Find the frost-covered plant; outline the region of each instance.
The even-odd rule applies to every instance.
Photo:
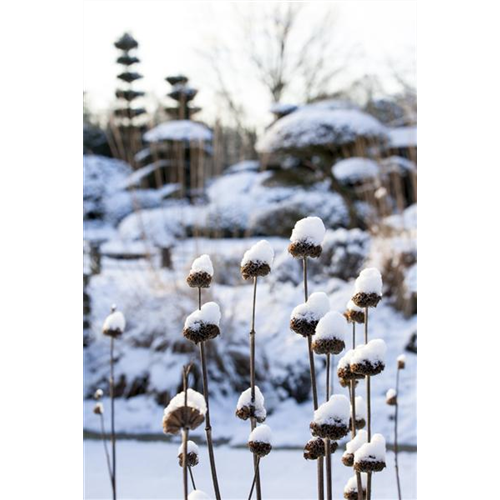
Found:
[[[379,472],[385,468],[386,464],[386,445],[384,437],[380,434],[374,434],[371,439],[354,452],[354,469],[359,472],[371,473],[372,472]]]
[[[206,406],[206,422],[205,429],[212,479],[216,500],[221,500],[216,467],[212,436],[212,431],[210,419],[208,378],[205,348],[205,342],[215,338],[220,334],[219,326],[221,315],[219,306],[214,302],[208,302],[202,306],[202,297],[201,293],[202,289],[210,286],[214,273],[213,265],[210,258],[207,254],[206,253],[194,260],[189,274],[186,280],[190,287],[198,289],[198,310],[189,315],[185,322],[183,334],[187,339],[199,345],[202,370],[203,389],[204,399]]]
[[[252,433],[251,435],[259,429],[258,434],[267,432],[268,427],[263,425],[257,428],[255,423],[264,421],[266,416],[266,411],[264,405],[264,397],[256,385],[255,360],[256,338],[255,324],[257,289],[258,276],[262,277],[266,276],[270,273],[274,258],[274,251],[270,244],[265,240],[261,240],[246,251],[241,262],[240,269],[242,275],[245,280],[253,279],[253,289],[252,312],[250,332],[250,389],[243,392],[239,399],[236,414],[240,418],[245,420],[250,418],[251,429]],[[256,490],[257,500],[262,499],[259,466],[259,459],[261,455],[254,450],[249,442],[250,448],[253,452],[255,474],[251,489],[250,498],[255,484]]]
[[[116,310],[116,306],[114,304],[111,308],[111,314],[105,319],[102,330],[103,334],[110,338],[110,377],[109,381],[110,393],[111,419],[111,456],[112,484],[113,500],[116,500],[116,445],[115,422],[114,395],[114,341],[122,336],[126,325],[126,321],[122,312]]]
[[[344,488],[343,495],[346,500],[359,500],[358,492],[359,484],[357,480],[357,476],[352,476],[348,481]],[[361,499],[365,498],[366,490],[367,478],[367,474],[363,473],[360,474],[361,480],[361,486],[362,490]]]
[[[189,440],[187,444],[187,466],[190,476],[192,484],[193,490],[196,490],[196,486],[192,470],[192,468],[199,464],[199,449],[197,445],[193,441]],[[184,454],[183,445],[182,443],[178,450],[179,465],[183,468],[184,462]]]
[[[354,454],[361,446],[367,442],[367,432],[364,430],[360,430],[356,435],[356,436],[346,443],[346,450],[342,457],[342,461],[345,466],[352,467],[354,464]]]

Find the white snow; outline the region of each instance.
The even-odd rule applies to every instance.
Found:
[[[392,148],[406,148],[417,147],[417,127],[397,127],[399,128],[389,129],[389,146]]]
[[[213,500],[207,494],[200,490],[193,490],[188,496],[188,500]]]
[[[266,410],[264,404],[264,397],[260,390],[258,386],[255,386],[255,402],[254,400],[255,415],[260,418],[266,418]],[[237,403],[237,409],[240,409],[245,406],[251,406],[251,387],[241,393]]]
[[[349,493],[355,491],[357,491],[357,475],[353,475],[355,476],[350,477],[344,489],[344,493]],[[367,480],[367,474],[365,473],[361,473],[361,480],[362,488],[366,490]]]
[[[188,440],[187,445],[187,453],[194,453],[199,456],[199,448],[197,444],[190,440]],[[178,449],[178,455],[182,455],[183,453],[183,444],[181,444]]]
[[[100,388],[96,390],[94,394],[94,398],[96,399],[100,399],[103,395],[104,394],[102,388],[101,390]]]
[[[374,434],[370,442],[364,444],[356,451],[354,455],[354,459],[355,463],[364,460],[370,460],[385,461],[386,455],[386,445],[385,438],[380,434]]]
[[[144,140],[148,142],[158,142],[167,140],[174,141],[191,141],[195,142],[210,141],[212,140],[212,132],[203,124],[187,120],[172,120],[160,124],[144,134]]]
[[[356,436],[351,440],[346,443],[346,452],[353,454],[363,445],[367,443],[368,435],[366,430],[362,429],[357,431]]]
[[[349,300],[346,306],[346,309],[349,311],[364,312],[364,310],[360,307],[357,306],[352,300]]]
[[[379,361],[380,362],[385,363],[385,356],[387,348],[386,343],[381,339],[373,339],[366,344],[360,345],[356,347],[352,356],[351,361],[352,364],[357,363],[362,363],[366,361],[375,362]]]
[[[402,354],[397,357],[397,361],[400,362],[405,363],[406,361],[406,355],[404,354]]]
[[[121,311],[114,311],[106,317],[103,326],[103,331],[108,330],[120,330],[122,333],[125,329],[126,323],[124,315]]]
[[[210,324],[219,326],[221,315],[220,309],[217,303],[213,302],[206,302],[201,308],[196,310],[187,317],[184,324],[184,329],[198,330],[202,324]]]
[[[274,251],[270,243],[266,240],[262,240],[257,243],[253,245],[250,249],[246,251],[241,262],[241,266],[243,266],[249,262],[260,263],[264,263],[270,266],[272,265],[274,257]]]
[[[249,171],[254,172],[258,172],[260,169],[260,165],[259,161],[255,160],[243,160],[239,162],[230,166],[223,171],[225,175]]]
[[[213,276],[214,272],[213,265],[209,255],[204,254],[194,260],[192,264],[190,272],[192,273],[201,272],[205,272],[211,276]]]
[[[391,399],[397,396],[397,394],[396,390],[391,388],[386,393],[386,399]]]
[[[304,242],[316,245],[321,245],[326,233],[325,227],[322,220],[318,217],[313,216],[311,217],[307,217],[296,222],[291,235],[290,241],[295,242]]]
[[[292,312],[291,318],[297,318],[304,319],[308,321],[317,321],[325,315],[330,310],[330,303],[327,295],[323,292],[316,292],[311,294],[306,302],[295,307]]]
[[[369,268],[362,270],[355,282],[355,293],[361,292],[368,293],[375,293],[381,296],[382,294],[382,277],[378,269],[374,268]]]
[[[332,168],[332,173],[338,180],[345,183],[350,182],[350,183],[359,182],[376,178],[379,174],[380,168],[376,161],[367,158],[357,157],[354,157],[346,159],[337,162]]]
[[[314,422],[321,425],[324,424],[332,424],[337,421],[341,421],[347,425],[348,425],[350,416],[350,406],[348,398],[346,396],[339,394],[335,394],[326,402],[320,405],[318,409],[314,413]]]
[[[271,430],[269,426],[265,424],[261,424],[252,431],[249,436],[248,441],[259,442],[267,443],[272,444],[272,434]]]
[[[105,413],[104,412],[104,408],[103,403],[99,402],[95,404],[95,408],[99,408],[101,414]]]
[[[323,316],[316,327],[315,334],[313,339],[336,339],[344,341],[349,332],[349,327],[346,319],[343,315],[336,311],[330,311]]]
[[[356,416],[356,420],[364,419],[365,421],[367,418],[367,408],[365,400],[360,396],[356,396],[355,398]]]
[[[196,391],[188,387],[187,392],[187,406],[196,409],[204,416],[206,412],[206,404],[204,396]],[[164,416],[167,416],[171,413],[179,408],[184,407],[185,401],[185,394],[183,390],[181,393],[179,393],[171,399],[168,405],[164,410]]]
[[[349,367],[352,361],[354,354],[354,349],[349,349],[339,360],[337,366],[337,370]]]

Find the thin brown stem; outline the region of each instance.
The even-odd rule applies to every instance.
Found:
[[[189,465],[188,468],[188,469],[191,480],[192,486],[194,491],[195,489],[196,491],[196,485],[195,483],[193,474],[192,469]]]
[[[356,426],[355,422],[356,416],[356,407],[355,403],[356,393],[355,389],[356,385],[356,380],[352,380],[350,384],[350,389],[352,412],[351,416],[352,420],[352,438],[356,437]],[[362,473],[356,472],[357,489],[358,495],[358,500],[363,500],[363,492],[361,474]],[[357,323],[353,322],[352,339],[352,348],[355,349],[356,345],[356,324]]]
[[[183,480],[184,496],[184,500],[188,500],[188,469],[187,464],[188,434],[189,430],[187,427],[182,430],[183,455]]]
[[[105,453],[108,471],[110,479],[111,484],[113,484],[113,477],[109,452],[106,440],[106,435],[104,423],[104,418],[101,412],[100,416],[101,430],[101,436]]]
[[[327,500],[332,500],[332,472],[331,449],[331,444],[329,438],[324,440],[325,445],[325,449],[326,483],[326,496]],[[328,353],[326,359],[326,400],[327,402],[330,398],[330,353]]]
[[[402,500],[401,486],[400,481],[399,473],[398,454],[399,450],[398,445],[398,420],[399,398],[399,374],[400,370],[398,367],[397,371],[396,384],[396,397],[395,414],[394,437],[395,468],[397,483],[398,495],[398,499]]]
[[[110,343],[110,393],[111,415],[111,433],[112,455],[112,490],[113,500],[116,500],[117,496],[116,489],[116,446],[115,423],[114,396],[114,337],[111,336]]]
[[[366,386],[367,408],[367,442],[371,442],[371,377],[366,375]],[[365,314],[364,337],[365,344],[369,343],[368,342],[368,307],[365,307]],[[371,500],[371,487],[372,473],[367,473],[367,478],[366,499]]]
[[[250,491],[248,498],[248,500],[251,500],[254,488],[255,488],[258,476],[259,476],[259,469],[260,457],[255,457],[256,459],[254,462],[254,475]]]

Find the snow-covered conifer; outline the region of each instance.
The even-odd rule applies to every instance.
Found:
[[[214,302],[208,302],[188,316],[185,322],[183,333],[184,337],[196,344],[211,339],[216,338],[220,333],[219,325],[221,316],[220,307]]]
[[[288,250],[293,257],[298,258],[303,258],[308,257],[317,258],[321,255],[322,249],[321,245],[325,236],[326,231],[322,220],[318,217],[307,217],[300,220],[294,226],[290,240],[291,242],[288,248]]]
[[[320,319],[327,313],[330,307],[328,296],[323,292],[316,292],[311,295],[306,302],[295,307],[291,314],[290,327],[293,331],[305,337],[313,335]]]
[[[262,276],[266,276],[270,272],[274,257],[274,251],[269,242],[265,240],[261,240],[246,251],[241,262],[240,270],[242,275],[245,280],[251,278]]]
[[[186,280],[189,286],[193,288],[209,288],[211,283],[214,272],[213,266],[210,258],[208,254],[204,254],[194,260],[191,267],[190,272]]]

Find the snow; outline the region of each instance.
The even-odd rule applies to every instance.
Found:
[[[270,108],[269,110],[271,113],[279,115],[284,114],[288,114],[293,112],[297,110],[298,106],[293,104],[281,103],[274,103]]]
[[[95,400],[102,398],[103,394],[104,394],[102,388],[101,390],[100,388],[96,390],[94,394],[94,399],[97,399]]]
[[[367,443],[368,435],[366,430],[362,429],[357,431],[355,437],[346,443],[346,452],[353,454],[363,445]]]
[[[260,263],[264,263],[270,266],[272,265],[274,257],[274,251],[270,243],[266,240],[262,240],[257,243],[253,245],[250,249],[246,251],[241,262],[241,266],[245,265],[249,262]]]
[[[272,435],[271,428],[265,424],[261,424],[254,429],[249,435],[248,442],[260,442],[272,444]]]
[[[338,162],[332,167],[332,173],[340,182],[347,183],[351,183],[360,182],[376,178],[380,172],[380,168],[376,161],[367,158],[355,157],[345,159]]]
[[[205,415],[207,409],[205,399],[203,395],[192,389],[188,387],[187,392],[187,406],[196,409],[203,415]],[[184,407],[185,401],[185,395],[184,391],[183,391],[172,398],[167,406],[164,411],[164,416],[166,417],[179,408]]]
[[[350,299],[347,304],[346,307],[347,310],[350,311],[364,312],[363,308],[359,307]]]
[[[272,125],[267,130],[259,139],[256,146],[257,150],[262,153],[270,153],[289,149],[291,150],[318,146],[322,147],[336,145],[341,145],[355,142],[358,137],[376,138],[385,139],[386,135],[386,128],[374,117],[355,109],[330,109],[326,107],[321,107],[317,105],[306,106],[278,120]]]
[[[394,155],[380,160],[381,168],[383,172],[416,172],[417,167],[414,162],[407,159],[403,157]]]
[[[346,319],[343,315],[336,311],[330,311],[323,316],[316,327],[315,334],[312,339],[336,339],[344,341],[349,332],[349,327]]]
[[[382,278],[380,272],[375,268],[367,268],[362,271],[358,277],[355,282],[355,293],[363,292],[364,293],[374,293],[380,296],[382,295]]]
[[[341,369],[349,367],[352,362],[352,361],[354,354],[354,349],[349,349],[339,360],[337,366],[337,371]]]
[[[397,359],[398,362],[406,363],[406,355],[404,354],[402,354],[398,356]]]
[[[382,434],[374,434],[370,442],[364,444],[355,452],[354,457],[355,463],[364,460],[370,460],[385,461],[386,457],[386,444],[385,439]]]
[[[148,142],[173,141],[178,141],[195,142],[212,141],[212,133],[209,128],[202,124],[188,120],[172,120],[160,124],[150,130],[144,134],[144,140]]]
[[[114,311],[106,317],[103,326],[103,331],[112,330],[118,330],[122,332],[125,330],[126,322],[124,315],[121,311]]]
[[[266,419],[266,412],[267,414],[264,404],[265,402],[264,397],[260,390],[258,386],[255,386],[255,398],[254,402],[255,414],[258,418]],[[237,409],[240,409],[245,406],[252,406],[251,395],[251,387],[241,393],[237,403]]]
[[[211,500],[211,496],[210,498],[207,494],[200,490],[193,490],[188,496],[188,500]]]
[[[204,254],[194,260],[192,264],[190,272],[193,273],[200,272],[204,272],[213,277],[214,272],[213,265],[209,255]]]
[[[197,444],[191,440],[188,440],[187,445],[187,453],[194,453],[199,456],[199,448]],[[178,449],[178,454],[181,455],[183,454],[183,444],[181,444]]]
[[[184,325],[184,329],[198,330],[202,324],[210,324],[219,326],[221,315],[220,308],[217,303],[213,302],[208,302],[203,304],[201,308],[196,310],[186,318]]]
[[[379,361],[380,362],[385,363],[385,356],[387,349],[386,343],[381,339],[373,339],[366,344],[357,346],[352,356],[351,361],[352,364],[362,363],[365,361],[375,362]]]
[[[248,171],[257,172],[260,170],[260,162],[256,160],[244,160],[230,166],[224,171],[224,175],[225,175]]]
[[[98,408],[100,413],[103,414],[104,412],[104,408],[103,403],[99,402],[95,404],[95,408],[97,409]]]
[[[417,126],[413,127],[402,127],[394,128],[389,130],[389,147],[394,148],[406,148],[417,147]]]
[[[397,391],[391,388],[386,393],[386,399],[391,399],[397,396]]]
[[[289,241],[296,242],[304,242],[316,245],[321,245],[325,236],[326,231],[322,220],[318,217],[313,216],[311,217],[307,217],[296,222]]]
[[[344,489],[344,492],[347,493],[355,491],[357,491],[357,475],[353,475],[355,476],[350,477]],[[362,488],[366,490],[367,480],[367,474],[365,473],[361,473],[361,480]]]
[[[356,420],[358,420],[362,419],[367,420],[367,408],[365,400],[360,396],[356,396],[355,398],[356,416]]]
[[[337,421],[341,421],[347,425],[348,425],[350,416],[350,405],[349,400],[345,395],[336,394],[331,396],[328,401],[320,405],[318,409],[314,413],[314,422],[320,425],[325,424],[332,424]]]
[[[300,304],[294,308],[291,315],[291,319],[296,318],[304,319],[308,321],[318,321],[327,313],[330,308],[330,303],[327,295],[323,292],[315,292],[309,296],[307,302]]]

